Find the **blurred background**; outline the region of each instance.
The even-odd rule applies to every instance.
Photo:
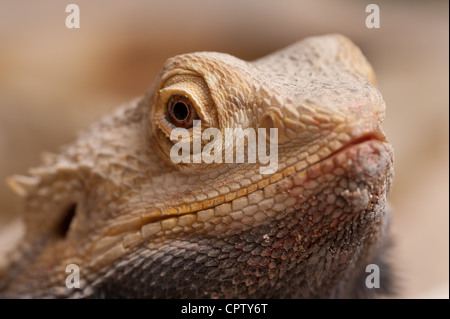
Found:
[[[80,130],[109,110],[145,92],[167,58],[176,54],[204,50],[225,52],[250,61],[308,36],[340,32],[352,39],[361,49],[373,66],[387,106],[384,128],[395,149],[395,179],[390,201],[394,209],[393,226],[395,245],[391,258],[395,265],[402,298],[449,298],[449,6],[448,1],[294,1],[290,0],[272,1],[181,1],[89,1],[85,0],[61,1],[11,1],[0,0],[0,253],[10,247],[20,234],[18,201],[3,182],[8,175],[26,173],[28,167],[38,165],[40,153],[45,150],[57,152],[60,145],[72,141]],[[365,25],[367,4],[376,2],[380,9],[380,29],[368,29]],[[67,29],[65,7],[70,3],[76,3],[80,9],[80,29]]]

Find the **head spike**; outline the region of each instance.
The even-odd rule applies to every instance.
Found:
[[[21,197],[25,197],[32,191],[36,188],[40,181],[40,179],[36,177],[32,177],[19,175],[15,175],[13,176],[8,178],[7,180],[7,184],[13,192],[17,195]]]
[[[41,159],[45,165],[52,165],[57,162],[58,156],[58,154],[50,152],[45,151],[41,153]]]

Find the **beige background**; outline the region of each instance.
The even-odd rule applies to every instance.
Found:
[[[390,199],[395,212],[393,227],[396,244],[392,257],[397,270],[402,297],[448,297],[449,254],[449,33],[448,1],[371,1],[379,4],[381,12],[381,29],[365,28],[365,6],[371,2],[346,0],[336,1],[188,1],[75,1],[81,8],[81,29],[65,29],[65,1],[2,1],[0,9],[0,181],[15,173],[25,174],[28,167],[39,164],[39,153],[44,150],[57,151],[59,145],[70,142],[78,131],[115,106],[146,92],[165,59],[173,55],[190,51],[209,50],[226,52],[245,59],[256,58],[307,36],[334,33],[345,34],[358,44],[373,65],[388,108],[384,127],[396,150],[395,183]],[[11,243],[17,228],[8,227],[18,214],[17,201],[4,184],[0,182],[0,250],[4,250]]]

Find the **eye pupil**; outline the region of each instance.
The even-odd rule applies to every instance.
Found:
[[[185,120],[188,116],[189,114],[189,110],[187,106],[187,105],[182,102],[177,102],[173,107],[173,114],[176,119],[180,121],[181,121]]]
[[[166,108],[166,114],[167,120],[177,127],[181,127],[189,129],[193,126],[193,121],[199,118],[192,103],[187,96],[179,95],[174,95],[168,100]]]

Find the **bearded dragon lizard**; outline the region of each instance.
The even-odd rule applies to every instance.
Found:
[[[393,175],[393,151],[381,127],[385,111],[385,104],[377,87],[373,70],[359,49],[345,36],[330,35],[308,38],[251,63],[223,53],[201,52],[181,55],[168,59],[147,95],[117,109],[92,126],[58,154],[45,153],[41,167],[30,169],[30,176],[13,176],[7,183],[22,198],[26,233],[0,273],[0,297],[63,298],[123,297],[128,298],[318,298],[375,297],[389,289],[386,261],[390,214],[386,201]],[[271,174],[260,174],[260,163],[174,163],[169,156],[174,142],[170,137],[171,130],[182,127],[191,133],[194,119],[201,121],[203,131],[208,128],[276,128],[278,132],[278,170]],[[380,289],[369,289],[365,284],[366,268],[371,263],[380,267],[381,285]],[[66,287],[66,267],[73,264],[79,267],[80,288]]]

